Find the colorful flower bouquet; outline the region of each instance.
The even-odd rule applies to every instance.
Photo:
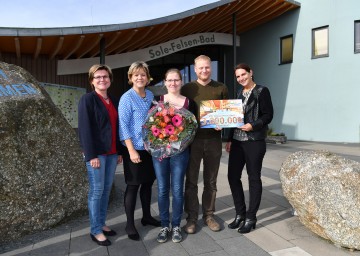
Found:
[[[150,109],[142,129],[143,137],[145,148],[151,155],[160,159],[173,156],[185,150],[187,146],[191,143],[195,136],[196,130],[198,126],[195,116],[189,111],[183,108],[178,109],[168,103],[156,102],[156,105]]]

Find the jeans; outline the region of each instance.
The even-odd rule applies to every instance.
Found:
[[[105,226],[105,220],[106,220],[109,197],[112,186],[116,168],[117,164],[118,155],[116,154],[111,155],[98,155],[100,162],[100,168],[92,168],[89,161],[85,163],[87,168],[89,185],[88,202],[88,206],[90,222],[91,234],[96,235],[103,232],[101,227]]]
[[[170,187],[171,185],[172,199],[172,222],[171,220],[172,227],[180,226],[181,219],[183,211],[183,207],[184,197],[183,192],[184,182],[184,178],[188,163],[189,157],[189,149],[185,149],[184,151],[176,155],[169,158],[165,158],[160,161],[157,158],[153,157],[153,164],[155,169],[155,173],[157,178],[158,188],[158,205],[160,214],[161,222],[162,227],[169,227],[170,220],[169,219],[169,213],[170,201],[169,197]]]

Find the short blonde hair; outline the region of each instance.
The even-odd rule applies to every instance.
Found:
[[[128,75],[128,82],[131,86],[132,84],[132,83],[131,79],[134,73],[140,70],[146,71],[145,72],[147,77],[150,82],[150,74],[148,65],[143,61],[137,61],[133,63],[132,63],[130,67],[129,66]]]
[[[209,57],[205,55],[200,55],[194,59],[194,65],[196,65],[197,61],[201,60],[205,60],[210,62],[211,64],[211,60],[210,57]]]
[[[99,70],[103,70],[107,71],[108,74],[111,82],[113,81],[113,74],[111,68],[109,66],[102,64],[96,64],[92,66],[91,66],[88,73],[88,80],[93,90],[94,88],[92,81],[93,81],[95,72],[97,72]]]

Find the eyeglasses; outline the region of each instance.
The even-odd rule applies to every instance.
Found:
[[[104,80],[109,79],[109,76],[95,76],[94,79],[99,80],[103,79]]]
[[[170,83],[174,82],[177,83],[181,81],[181,79],[169,79],[165,81]]]

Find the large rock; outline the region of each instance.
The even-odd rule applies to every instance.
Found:
[[[296,211],[300,220],[305,226],[318,235],[331,241],[338,246],[359,250],[360,244],[360,163],[350,160],[344,158],[327,151],[316,151],[306,152],[300,151],[289,156],[284,162],[280,170],[280,177],[284,194]]]
[[[1,241],[12,240],[24,235],[49,228],[64,220],[80,213],[84,213],[87,208],[87,180],[86,171],[76,134],[58,109],[52,102],[45,90],[41,88],[36,80],[27,72],[19,67],[0,62],[0,147],[1,151],[0,158],[0,219]]]

